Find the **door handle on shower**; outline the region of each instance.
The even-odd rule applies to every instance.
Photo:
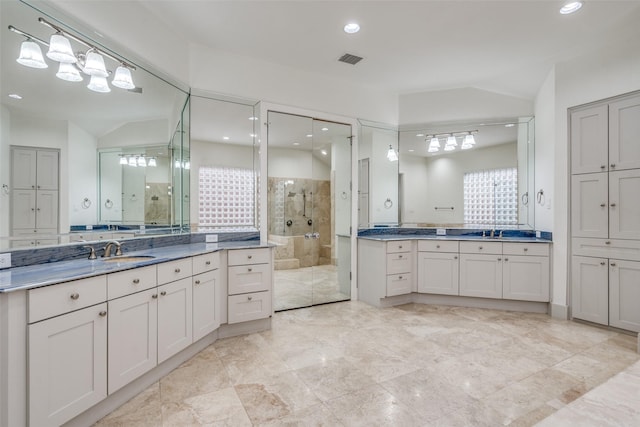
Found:
[[[311,237],[314,239],[319,239],[320,234],[318,233],[320,232],[315,232],[311,234]]]
[[[304,236],[305,239],[309,239],[312,238],[312,233],[305,233]]]

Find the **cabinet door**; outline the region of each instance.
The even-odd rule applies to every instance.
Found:
[[[574,256],[572,260],[572,317],[606,325],[608,325],[608,267],[606,259]]]
[[[610,325],[635,332],[640,332],[640,262],[617,260],[610,260],[609,306]]]
[[[107,304],[103,303],[28,326],[28,346],[29,422],[30,426],[59,426],[107,397]]]
[[[59,172],[59,152],[55,151],[42,150],[37,150],[36,188],[40,190],[58,190]]]
[[[576,175],[572,176],[571,202],[572,236],[578,237],[608,238],[608,219],[609,215],[608,196],[608,173],[593,173],[595,174]]]
[[[36,150],[30,149],[14,148],[11,150],[12,158],[12,185],[13,189],[36,189],[36,173],[37,157]]]
[[[618,171],[609,173],[609,237],[613,239],[640,239],[640,169],[632,170]]]
[[[549,288],[550,284],[549,258],[542,256],[521,256],[507,255],[504,257],[503,270],[503,298],[507,299],[531,301],[548,302],[550,292]]]
[[[38,190],[36,197],[36,228],[42,228],[57,229],[58,225],[58,191]]]
[[[640,95],[635,97],[620,100],[609,104],[609,165],[611,170],[635,169],[640,168]]]
[[[458,255],[453,253],[440,253],[418,252],[418,293],[427,293],[453,295],[459,295],[459,264]]]
[[[604,171],[608,171],[608,109],[607,105],[602,105],[591,108],[577,111],[571,113],[571,142],[572,174],[578,174]]]
[[[187,278],[158,287],[159,294],[158,299],[158,363],[161,363],[188,346],[193,342],[192,315],[192,278]]]
[[[193,277],[193,340],[194,342],[202,338],[218,328],[220,324],[219,314],[216,308],[216,295],[219,284],[219,270],[215,270],[209,272],[197,275]]]
[[[108,332],[108,393],[111,394],[157,365],[157,303],[158,291],[155,287],[148,290],[113,300],[108,302],[109,311]]]
[[[502,298],[502,259],[501,255],[467,254],[460,254],[460,272],[459,295],[464,296],[468,296],[494,298]]]
[[[262,291],[253,293],[237,295],[232,295],[228,296],[228,324],[232,324],[267,318],[271,316],[272,312],[271,291]]]
[[[12,208],[12,229],[35,229],[36,225],[36,191],[27,189],[14,189],[12,192],[11,210]]]
[[[401,295],[410,294],[412,291],[412,277],[411,273],[403,273],[399,274],[387,275],[386,292],[386,297]]]
[[[255,265],[244,265],[228,267],[228,291],[229,295],[263,291],[270,289],[271,279],[271,264],[257,264]]]

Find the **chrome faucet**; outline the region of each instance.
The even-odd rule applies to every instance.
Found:
[[[490,232],[490,237],[491,239],[495,238],[495,229],[491,229]]]
[[[105,247],[104,248],[104,252],[103,257],[110,257],[111,255],[112,246],[116,245],[116,249],[115,256],[121,256],[122,254],[121,243],[117,241],[113,240],[107,242]]]

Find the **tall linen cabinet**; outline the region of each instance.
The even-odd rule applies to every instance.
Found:
[[[571,305],[572,317],[640,333],[640,92],[637,92],[570,109],[571,179]]]

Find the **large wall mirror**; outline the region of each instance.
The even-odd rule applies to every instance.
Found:
[[[171,82],[154,71],[131,60],[130,53],[113,51],[109,41],[56,12],[39,10],[23,2],[8,0],[0,2],[2,29],[1,97],[0,172],[0,249],[58,244],[73,240],[73,231],[84,231],[83,240],[92,240],[91,230],[108,228],[134,232],[147,231],[173,232],[189,229],[189,134],[188,87]],[[56,30],[40,22],[39,17],[62,29],[69,37],[72,52],[83,62],[89,55],[88,47],[70,36],[76,36],[104,52],[103,59],[108,75],[105,81],[91,83],[92,79],[75,65],[61,69],[60,63],[47,57],[49,41]],[[45,43],[33,42],[42,52],[47,68],[32,68],[16,62],[28,38],[25,33]],[[134,85],[132,89],[122,89],[112,84],[117,70],[123,61],[134,66],[130,70]],[[82,80],[73,82],[60,79],[69,72]],[[89,85],[98,90],[111,89],[107,94],[88,89]],[[10,31],[9,25],[19,31]]]
[[[400,222],[404,226],[490,228],[534,229],[534,120],[531,116],[470,122],[428,124],[408,126],[400,130],[399,193],[400,200],[399,209]]]
[[[258,231],[258,194],[259,162],[257,143],[259,125],[258,106],[255,102],[247,100],[215,98],[205,94],[194,94],[191,98],[191,144],[190,148],[191,192],[191,229],[201,231]]]

